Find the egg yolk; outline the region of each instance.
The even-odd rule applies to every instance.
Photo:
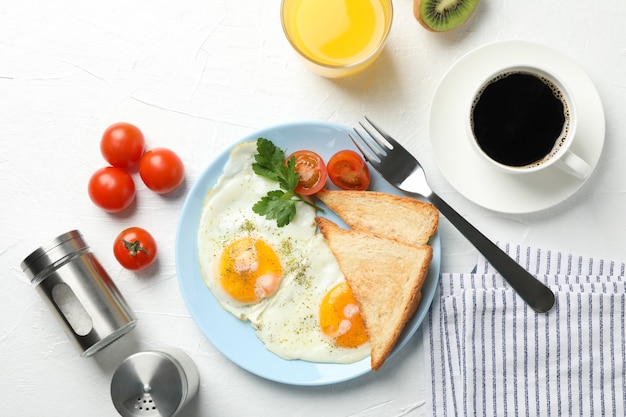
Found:
[[[220,283],[225,292],[236,301],[247,304],[254,303],[275,293],[279,285],[283,273],[279,258],[273,249],[262,240],[247,237],[233,242],[224,249],[220,261]]]
[[[355,348],[363,344],[367,341],[367,336],[362,318],[357,304],[355,300],[351,289],[346,282],[342,282],[331,289],[324,298],[320,307],[320,325],[323,333],[333,339],[337,346],[347,348]]]

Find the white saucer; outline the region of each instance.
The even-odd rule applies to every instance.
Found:
[[[467,137],[465,120],[468,110],[468,104],[479,83],[490,73],[503,66],[520,64],[541,66],[560,77],[570,86],[578,115],[576,139],[570,149],[580,156],[595,170],[603,148],[605,132],[605,121],[603,107],[595,86],[580,66],[568,56],[542,45],[521,41],[503,41],[481,47],[463,56],[444,76],[434,95],[430,115],[430,137],[435,158],[440,170],[449,183],[462,195],[477,204],[491,210],[508,213],[529,213],[549,208],[563,201],[575,193],[586,181],[567,174],[557,167],[549,167],[540,172],[521,176],[504,173],[492,167],[475,153]]]

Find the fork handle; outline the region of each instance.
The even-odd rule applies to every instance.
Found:
[[[469,240],[486,259],[502,276],[527,304],[537,312],[547,312],[553,307],[555,300],[554,293],[534,276],[527,271],[472,225],[468,221],[436,194],[432,193],[429,197],[431,203]]]

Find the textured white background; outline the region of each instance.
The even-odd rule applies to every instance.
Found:
[[[0,8],[0,266],[0,414],[8,416],[115,416],[109,394],[110,377],[118,364],[132,352],[174,345],[188,351],[200,369],[201,385],[198,397],[185,409],[181,416],[380,416],[425,416],[425,388],[431,379],[423,371],[420,334],[378,373],[333,386],[307,388],[282,385],[259,379],[229,362],[204,338],[187,311],[178,288],[174,262],[174,241],[178,215],[188,190],[217,152],[233,141],[257,129],[287,121],[317,119],[353,125],[365,112],[388,129],[422,160],[436,190],[489,237],[598,256],[625,259],[626,199],[623,162],[626,158],[626,2],[619,0],[592,1],[586,0],[483,0],[469,23],[451,34],[428,33],[412,18],[412,0],[394,0],[395,18],[386,50],[372,68],[359,75],[336,81],[320,78],[305,69],[290,50],[280,28],[278,0],[152,0],[91,2],[74,0],[5,0]],[[528,215],[507,215],[484,210],[457,194],[438,172],[428,140],[428,114],[432,96],[444,72],[462,55],[486,43],[507,39],[537,41],[562,51],[580,63],[597,87],[605,108],[607,130],[604,154],[591,179],[576,195],[554,208]],[[78,228],[139,317],[139,325],[127,336],[90,359],[81,358],[21,271],[19,263],[30,252],[59,234]],[[124,119],[143,128],[149,147],[166,146],[178,151],[188,169],[185,185],[171,196],[153,194],[137,181],[137,203],[122,215],[109,215],[91,204],[85,188],[91,172],[105,164],[97,147],[102,131],[111,123]],[[133,224],[152,230],[160,245],[159,265],[140,275],[125,271],[115,262],[110,248],[115,234]],[[477,253],[445,220],[441,222],[444,271],[469,271]]]

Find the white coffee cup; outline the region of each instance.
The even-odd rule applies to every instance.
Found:
[[[471,145],[484,160],[501,170],[514,174],[532,173],[543,170],[553,165],[576,177],[583,179],[590,174],[591,168],[587,162],[570,150],[576,135],[577,121],[576,109],[569,88],[559,79],[541,68],[526,66],[513,66],[501,69],[489,75],[480,83],[472,97],[466,122]]]

